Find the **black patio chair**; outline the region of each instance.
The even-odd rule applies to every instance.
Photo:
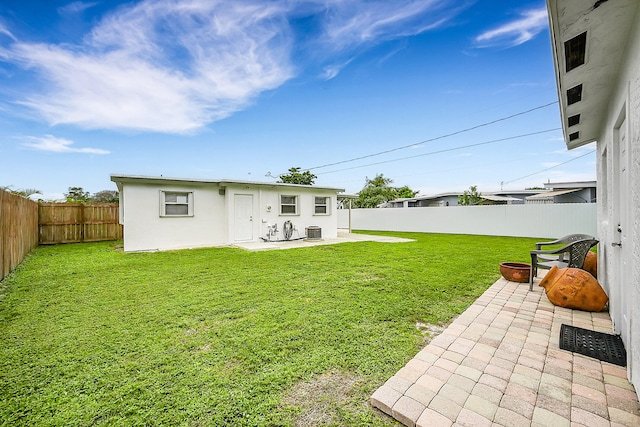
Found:
[[[536,244],[536,250],[542,250],[544,246],[548,246],[567,245],[578,240],[590,239],[594,239],[594,237],[590,235],[584,234],[570,234],[560,238],[552,241],[538,242]],[[550,255],[549,254],[538,256],[538,261],[562,261],[565,253],[556,254]]]
[[[570,243],[557,249],[545,250],[538,249],[531,251],[530,288],[533,291],[533,283],[534,279],[537,275],[538,268],[551,269],[554,265],[560,268],[583,268],[586,257],[591,248],[598,244],[598,240],[588,235],[589,238],[577,240]]]

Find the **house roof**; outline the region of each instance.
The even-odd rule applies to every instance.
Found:
[[[510,195],[531,195],[543,192],[548,192],[548,190],[505,190],[503,191],[483,193],[482,197],[487,200],[498,201],[521,201],[523,199],[509,196],[504,196],[505,194]],[[448,197],[457,197],[463,194],[463,192],[449,192],[427,196],[419,196],[412,198],[401,198],[392,200],[388,202],[399,202],[408,201],[413,202],[425,200],[433,200]],[[488,198],[492,196],[492,199]]]
[[[522,199],[517,198],[513,197],[490,195],[481,194],[480,197],[483,199],[491,201],[506,201],[504,202],[513,201],[522,201]]]
[[[574,192],[576,192],[581,190],[584,188],[574,188],[572,189],[566,189],[546,192],[526,197],[526,199],[531,200],[543,199],[556,196],[567,194]]]
[[[415,197],[409,200],[413,201],[424,200],[428,200],[441,198],[446,197],[457,197],[463,193],[449,192],[447,193],[442,193],[434,195],[426,196],[421,196]]]
[[[486,194],[499,195],[519,195],[523,196],[536,194],[547,191],[546,189],[540,190],[542,189],[538,189],[534,190],[502,190],[494,192],[490,192]]]
[[[296,184],[265,182],[219,179],[182,178],[168,177],[161,177],[133,175],[128,175],[110,174],[111,181],[118,183],[135,183],[164,184],[216,184],[221,187],[225,187],[231,185],[246,185],[268,187],[274,188],[278,187],[297,188],[309,188],[333,191],[337,192],[344,192],[345,189],[329,187],[311,186]]]
[[[570,149],[595,141],[598,137],[617,79],[618,72],[636,11],[640,2],[636,0],[596,1],[574,0],[547,0],[557,87],[565,142]],[[579,41],[581,35],[586,32],[583,44]]]
[[[558,182],[554,183],[550,182],[543,185],[547,188],[557,189],[586,188],[597,188],[597,181],[576,181],[574,182]]]

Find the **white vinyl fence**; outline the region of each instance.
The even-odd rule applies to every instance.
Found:
[[[470,206],[357,209],[338,209],[338,224],[339,228],[362,230],[421,232],[527,237],[555,238],[574,233],[580,233],[597,236],[596,203],[576,204],[534,204],[512,205]]]

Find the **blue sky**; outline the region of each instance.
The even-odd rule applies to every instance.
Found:
[[[544,0],[509,2],[494,0],[424,0],[372,1],[356,0],[264,1],[184,0],[65,2],[46,0],[3,0],[0,6],[0,186],[40,189],[48,198],[63,193],[71,186],[80,186],[91,192],[116,188],[109,178],[110,173],[175,177],[271,181],[294,165],[318,174],[317,184],[359,192],[367,178],[382,173],[398,186],[407,185],[425,195],[466,189],[475,184],[482,191],[525,188],[551,181],[595,180],[594,144],[567,152],[562,136],[545,4]]]

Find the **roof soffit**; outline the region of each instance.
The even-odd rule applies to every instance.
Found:
[[[626,47],[627,40],[638,5],[638,0],[612,0],[601,3],[595,1],[575,0],[548,0],[548,6],[554,58],[564,137],[569,149],[597,140],[614,89],[617,83],[619,70]],[[586,54],[585,63],[566,73],[564,52],[565,42],[587,30]],[[571,105],[567,104],[566,90],[579,85],[583,85],[582,100]],[[567,118],[580,113],[580,123],[569,128]],[[579,137],[571,141],[569,135],[579,132]],[[600,5],[594,8],[595,3]]]

